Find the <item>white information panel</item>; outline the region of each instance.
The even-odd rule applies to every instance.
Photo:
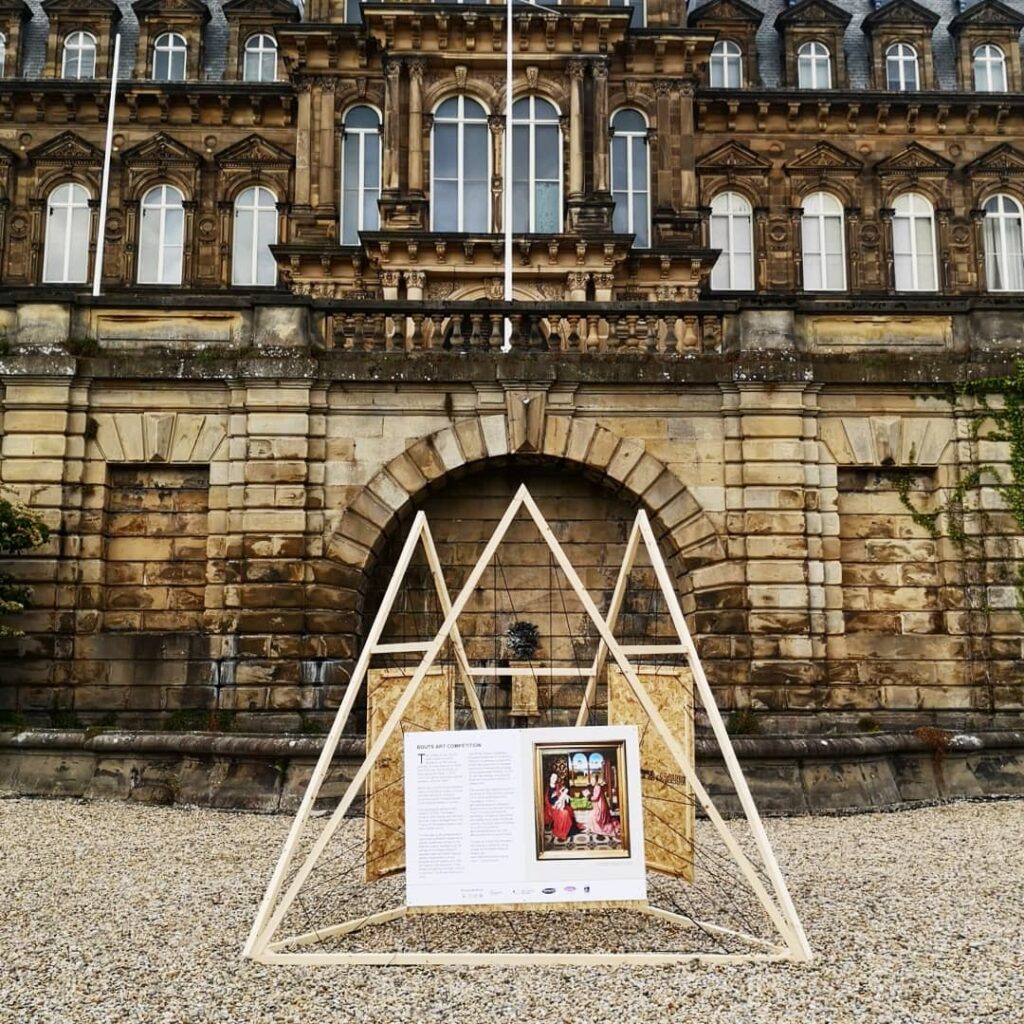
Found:
[[[406,733],[404,739],[407,906],[647,900],[638,743],[635,726],[601,727]]]

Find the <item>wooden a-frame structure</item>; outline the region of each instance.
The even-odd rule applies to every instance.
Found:
[[[606,618],[600,613],[525,485],[516,493],[455,600],[451,600],[427,520],[422,510],[417,514],[283,848],[243,950],[243,956],[265,963],[374,965],[617,964],[663,964],[699,960],[707,962],[810,961],[812,953],[724,725],[646,513],[638,510]],[[772,942],[644,903],[628,903],[628,907],[664,921],[743,941],[751,947],[750,953],[702,952],[568,953],[396,952],[301,952],[294,949],[415,914],[443,909],[400,906],[278,940],[274,935],[362,787],[445,643],[450,640],[476,728],[487,728],[473,681],[475,675],[530,673],[537,675],[585,675],[587,682],[576,725],[584,726],[603,667],[611,656],[728,850],[730,856],[776,930],[779,942]],[[590,670],[542,668],[473,669],[467,657],[456,623],[515,518],[523,509],[529,514],[601,638]],[[763,883],[756,868],[738,844],[699,778],[691,760],[647,691],[630,658],[678,653],[686,656],[697,691],[743,811],[772,891]],[[419,653],[423,657],[327,823],[286,888],[285,884],[295,853],[374,655]],[[629,646],[619,644],[614,635],[630,575],[641,546],[645,547],[679,643]],[[445,621],[430,642],[381,644],[381,636],[413,556],[421,543]]]

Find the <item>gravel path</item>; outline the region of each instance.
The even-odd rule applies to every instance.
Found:
[[[128,1024],[414,1022],[684,1022],[752,1024],[809,1024],[863,1021],[881,1024],[1022,1024],[1024,1012],[1024,802],[956,805],[874,816],[772,820],[768,827],[817,957],[813,965],[603,969],[422,969],[268,968],[239,960],[238,954],[289,823],[289,818],[119,804],[0,799],[0,1023],[5,1024]]]

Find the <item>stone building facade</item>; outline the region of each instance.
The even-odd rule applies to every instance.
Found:
[[[761,0],[515,7],[513,117],[514,307],[502,304],[505,9],[481,4],[228,1],[0,0],[3,61],[0,82],[0,482],[49,521],[53,538],[14,567],[34,587],[35,605],[0,661],[0,712],[34,721],[173,723],[179,713],[224,713],[241,728],[296,729],[324,720],[337,705],[405,523],[422,506],[436,528],[454,588],[517,483],[533,486],[596,596],[607,598],[635,507],[652,514],[720,700],[810,732],[838,723],[1006,725],[1024,708],[1021,620],[1014,583],[1024,540],[992,486],[969,491],[965,535],[927,520],[979,463],[1006,463],[1006,445],[977,440],[968,401],[949,402],[950,385],[1009,372],[1021,344],[1024,282],[1024,2]],[[547,563],[524,533],[507,566],[510,580],[488,583],[472,611],[474,656],[485,661],[508,616],[493,610],[496,591],[545,628]],[[122,35],[107,214],[96,241],[114,37]],[[586,648],[569,611],[545,634],[549,658],[569,662]],[[408,602],[394,617],[393,636],[415,636],[421,609]],[[504,314],[512,321],[511,351],[502,351]],[[102,245],[102,293],[90,289]]]

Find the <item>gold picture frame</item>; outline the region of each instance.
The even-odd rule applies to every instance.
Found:
[[[535,848],[537,860],[586,859],[622,859],[631,857],[631,841],[629,823],[629,783],[625,739],[568,745],[561,743],[535,743],[533,760]],[[551,778],[559,776],[557,789],[552,789]]]

